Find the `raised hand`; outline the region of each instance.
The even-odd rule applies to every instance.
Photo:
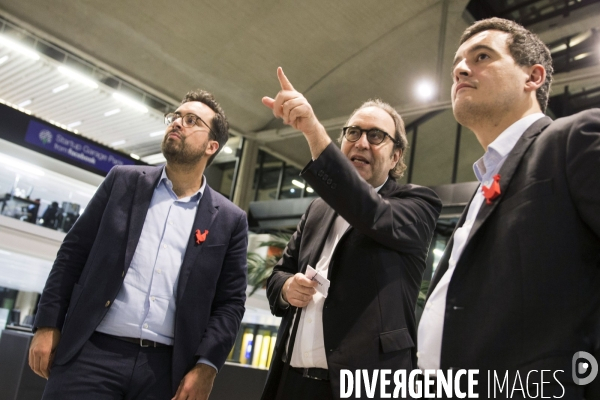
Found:
[[[309,135],[317,131],[321,126],[306,98],[302,94],[295,90],[293,86],[284,73],[281,67],[278,67],[277,74],[281,89],[274,99],[269,97],[263,97],[262,101],[264,105],[268,107],[272,110],[275,117],[283,119],[284,123],[293,127]]]
[[[274,99],[269,97],[262,97],[262,103],[273,111],[274,116],[282,119],[285,124],[289,125],[302,132],[305,136],[308,142],[313,160],[316,159],[331,141],[325,129],[320,123],[316,117],[311,106],[303,95],[294,89],[294,87],[285,75],[281,67],[278,67],[277,74],[281,89]]]

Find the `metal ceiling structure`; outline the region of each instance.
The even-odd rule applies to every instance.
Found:
[[[0,15],[13,25],[24,29],[37,39],[26,39],[24,44],[52,47],[36,62],[12,55],[0,65],[0,98],[17,105],[31,99],[31,104],[24,106],[40,117],[66,125],[83,121],[76,129],[83,135],[121,150],[144,157],[159,153],[161,134],[151,135],[164,129],[161,122],[164,108],[173,105],[190,89],[201,87],[214,93],[229,117],[233,133],[256,141],[262,149],[299,168],[311,157],[301,133],[283,125],[261,104],[260,97],[278,92],[275,69],[281,65],[297,89],[304,93],[332,137],[336,138],[348,115],[364,100],[379,97],[395,106],[408,124],[428,113],[450,108],[450,69],[459,36],[478,14],[472,8],[473,3],[485,6],[496,15],[521,19],[547,43],[554,43],[599,28],[600,2],[588,0],[508,0],[504,1],[478,0],[399,0],[326,2],[311,0],[297,4],[253,0],[249,1],[191,2],[176,0],[168,3],[150,0],[142,7],[132,2],[45,0],[14,1],[0,0]],[[582,68],[569,68],[555,75],[553,94],[562,94],[567,86],[573,95],[594,86],[600,77],[598,65],[589,60]],[[82,59],[92,65],[91,76],[98,82],[98,89],[91,89],[61,74],[57,67],[66,61],[52,54],[63,51],[71,55],[65,59]],[[122,92],[146,105],[148,112],[144,113],[114,99],[114,92]],[[419,98],[416,87],[426,84],[433,89],[430,99]],[[56,93],[51,91],[68,82],[70,88]],[[0,63],[9,51],[0,45]],[[121,113],[107,116],[103,114],[120,107]],[[9,29],[13,36],[19,29]]]

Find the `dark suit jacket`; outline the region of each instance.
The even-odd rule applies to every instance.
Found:
[[[63,331],[54,361],[58,365],[68,362],[81,348],[95,330],[119,292],[136,248],[154,190],[161,175],[162,167],[139,167],[121,166],[112,169],[80,217],[64,239],[42,294],[34,327],[57,327]],[[174,392],[184,376],[194,365],[200,356],[205,357],[220,368],[223,364],[233,344],[244,312],[246,279],[247,223],[245,213],[207,185],[199,204],[185,256],[181,266],[177,291],[172,377]],[[210,231],[204,243],[196,244],[193,232],[197,229]]]
[[[558,376],[572,393],[582,390],[573,386],[571,375],[571,360],[575,352],[581,350],[593,353],[600,359],[600,111],[596,109],[554,121],[547,117],[538,120],[523,134],[499,171],[501,194],[491,205],[482,205],[449,285],[441,354],[441,368],[471,368],[522,371],[549,369],[566,371]],[[430,289],[431,293],[447,268],[453,243],[451,239],[434,275]],[[465,211],[457,226],[461,226],[465,219]],[[555,381],[550,375],[545,380]]]
[[[275,352],[263,399],[273,399],[281,376],[282,360],[295,308],[282,309],[277,304],[284,282],[296,272],[305,272],[307,265],[316,266],[331,226],[338,213],[351,225],[336,247],[330,263],[329,276],[331,284],[323,311],[324,341],[334,396],[339,397],[340,392],[339,369],[371,369],[382,368],[411,370],[417,365],[414,347],[416,330],[414,311],[430,243],[442,203],[431,189],[410,185],[399,185],[392,179],[388,180],[378,194],[373,187],[361,178],[353,166],[333,143],[316,160],[308,165],[301,174],[322,198],[311,203],[268,282],[267,291],[272,312],[283,319],[279,329]]]

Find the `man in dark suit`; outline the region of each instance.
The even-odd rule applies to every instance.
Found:
[[[228,124],[222,110],[211,94],[204,91],[189,92],[176,111],[166,115],[167,130],[162,143],[162,150],[167,162],[165,167],[122,166],[113,168],[63,242],[41,298],[34,325],[36,332],[31,345],[29,363],[34,371],[48,380],[43,399],[168,399],[207,399],[217,370],[222,366],[234,342],[245,308],[247,225],[245,213],[207,185],[203,172],[228,139]]]
[[[407,143],[402,120],[392,107],[378,100],[365,103],[353,113],[342,133],[341,150],[333,144],[323,126],[319,123],[306,99],[292,87],[282,70],[277,70],[282,89],[274,99],[264,98],[262,102],[286,123],[303,132],[310,148],[312,160],[300,174],[321,197],[309,206],[267,283],[267,292],[272,312],[283,317],[269,374],[262,399],[326,399],[339,398],[341,389],[340,370],[366,369],[370,372],[379,368],[412,370],[416,365],[415,343],[416,327],[414,310],[430,242],[442,204],[432,190],[414,185],[398,185],[395,180],[405,168],[402,158]],[[310,267],[314,268],[322,280],[329,279],[330,286],[327,292],[316,292],[317,281],[309,279]],[[378,387],[375,398],[381,395]]]
[[[461,218],[433,277],[424,313],[419,325],[419,366],[423,369],[480,369],[479,394],[487,394],[487,371],[496,371],[501,382],[508,375],[508,387],[502,391],[496,386],[497,398],[531,398],[543,388],[542,397],[554,396],[565,399],[600,398],[592,385],[578,386],[572,377],[572,363],[575,352],[584,351],[600,360],[600,119],[600,110],[592,110],[554,121],[542,114],[546,108],[553,69],[549,50],[538,37],[512,21],[494,18],[475,23],[463,33],[454,62],[452,96],[453,111],[457,121],[473,131],[486,152],[473,166],[481,184]]]

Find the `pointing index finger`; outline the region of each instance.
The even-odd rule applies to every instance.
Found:
[[[278,66],[277,73],[278,77],[282,90],[288,90],[293,91],[295,90],[290,82],[284,73],[282,68]]]

